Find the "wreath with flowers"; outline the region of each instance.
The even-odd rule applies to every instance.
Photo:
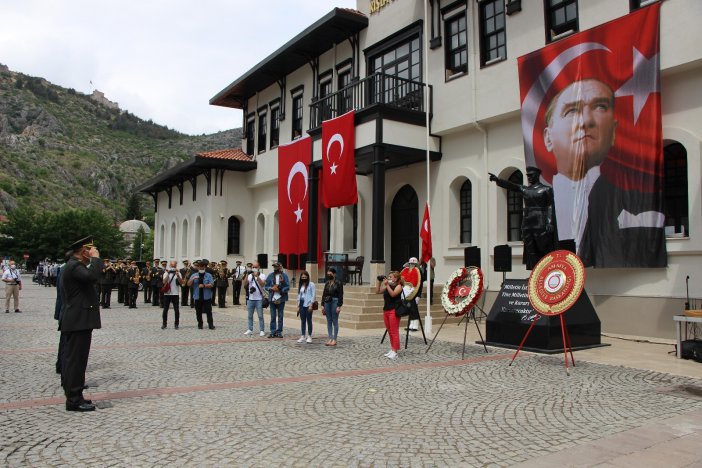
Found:
[[[442,291],[441,298],[442,305],[448,315],[460,316],[466,314],[476,303],[482,294],[484,285],[482,272],[480,268],[476,267],[462,267],[452,273],[449,277]]]

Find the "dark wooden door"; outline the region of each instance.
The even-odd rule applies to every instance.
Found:
[[[391,210],[391,269],[399,271],[402,269],[402,265],[411,257],[417,257],[419,250],[419,219],[418,198],[416,193],[410,185],[405,185],[398,192],[393,200]]]

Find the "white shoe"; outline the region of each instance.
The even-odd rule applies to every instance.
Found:
[[[260,331],[260,337],[265,337],[266,335],[264,331]]]
[[[308,337],[307,335],[306,342],[307,344],[312,343],[312,337],[310,334]]]
[[[307,336],[303,335],[297,340],[297,343],[304,343],[306,339],[306,337]]]
[[[248,336],[252,334],[252,330],[246,330],[244,333],[244,335]]]
[[[390,352],[385,355],[388,358],[393,360],[397,358],[397,354],[395,351],[391,350]]]
[[[393,351],[391,350],[389,351],[382,356],[386,357],[390,357],[389,356]]]

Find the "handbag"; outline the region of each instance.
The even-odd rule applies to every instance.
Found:
[[[253,278],[253,281],[256,287],[259,291],[262,297],[262,308],[268,308],[270,304],[269,297],[268,299],[268,294],[263,292],[260,287],[256,279],[257,278]]]
[[[170,285],[172,280],[175,275],[176,274],[172,273],[173,276],[169,275],[168,281],[164,282],[163,286],[160,289],[160,293],[166,294],[166,293],[170,291]]]
[[[314,301],[311,307],[313,311],[319,309],[319,303],[318,301]]]
[[[404,293],[403,291],[399,302],[395,309],[395,315],[398,317],[402,317],[406,316],[410,314],[412,305],[411,306],[411,301],[406,301],[404,298]]]

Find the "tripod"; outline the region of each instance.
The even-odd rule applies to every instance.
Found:
[[[466,345],[468,324],[472,318],[481,340],[481,341],[487,354],[488,352],[485,342],[479,327],[477,321],[475,314],[475,309],[476,307],[481,311],[483,315],[486,315],[483,309],[476,305],[475,304],[466,315],[465,313],[459,322],[458,327],[462,323],[464,319],[467,319],[465,323],[464,337],[463,341],[462,360],[465,356],[465,349]],[[432,341],[425,352],[426,354],[430,350],[434,342],[438,336],[441,330],[449,316],[447,313],[442,323]]]
[[[414,319],[411,314],[406,317],[408,317],[408,322],[406,331],[405,346],[406,350],[408,346],[409,328],[409,322]],[[427,340],[425,334],[423,324],[419,313],[416,317],[420,324],[420,329],[422,333],[425,345],[427,344]],[[381,340],[382,345],[388,333],[387,329],[386,329],[383,336]]]

